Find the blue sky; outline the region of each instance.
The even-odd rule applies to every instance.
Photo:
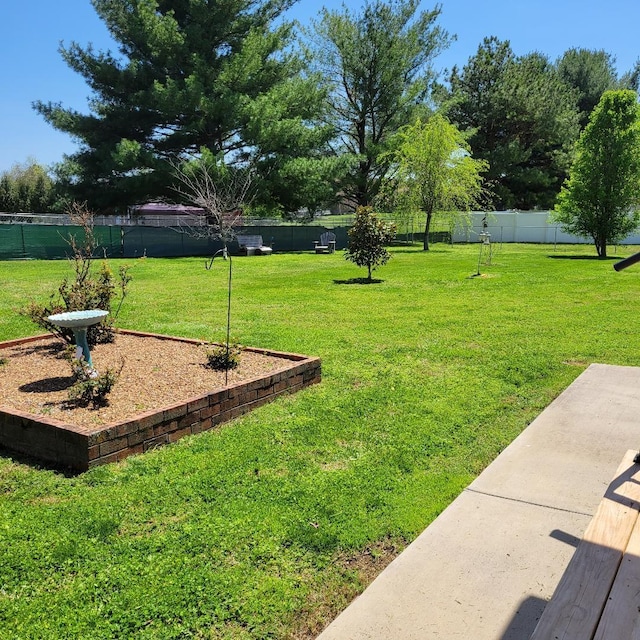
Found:
[[[52,129],[30,106],[36,100],[59,102],[81,111],[87,111],[87,101],[90,91],[80,76],[68,69],[57,50],[60,42],[67,45],[74,40],[83,46],[91,42],[97,50],[114,48],[105,26],[97,17],[89,0],[5,0],[0,21],[0,172],[31,158],[45,165],[60,161],[64,153],[72,153],[76,147],[71,138]],[[440,70],[457,65],[462,66],[475,51],[483,38],[491,35],[510,40],[514,52],[519,55],[539,50],[554,60],[571,47],[604,49],[616,57],[619,72],[627,71],[640,56],[640,0],[491,0],[441,0],[442,11],[438,24],[458,37],[451,47],[435,60],[435,68]],[[320,6],[338,10],[344,5],[356,13],[362,5],[361,0],[327,0],[323,3],[313,0],[300,0],[291,11],[291,16],[304,24],[317,17]],[[421,9],[432,9],[436,3],[422,2]]]

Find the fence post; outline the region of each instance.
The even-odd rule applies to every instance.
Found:
[[[25,259],[28,257],[26,253],[26,250],[24,236],[24,225],[20,225],[21,233],[22,254]]]

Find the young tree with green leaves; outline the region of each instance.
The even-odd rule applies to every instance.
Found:
[[[486,161],[474,159],[471,155],[469,146],[461,132],[437,112],[424,124],[419,118],[415,123],[402,128],[398,134],[398,145],[393,157],[395,169],[393,184],[398,206],[404,209],[419,210],[425,215],[425,226],[423,246],[425,251],[429,250],[428,235],[433,217],[436,212],[465,211],[480,204],[484,195],[482,174],[488,169]]]
[[[323,10],[312,40],[314,70],[320,74],[329,97],[326,118],[336,131],[334,149],[337,154],[351,159],[351,170],[339,186],[347,201],[355,207],[371,205],[389,168],[387,152],[392,135],[415,115],[416,108],[423,107],[435,75],[432,69],[433,58],[450,43],[450,36],[435,24],[440,12],[439,4],[434,10],[418,12],[419,0],[366,1],[360,13],[354,14],[345,7],[340,11]]]
[[[315,207],[319,196],[308,187],[310,175],[321,188],[333,177],[322,151],[330,132],[312,125],[325,99],[315,78],[304,74],[303,63],[292,47],[294,26],[281,18],[295,0],[91,0],[94,7],[118,45],[118,52],[98,52],[75,43],[61,49],[63,60],[91,86],[90,113],[85,114],[52,102],[37,102],[34,106],[55,129],[68,133],[80,142],[80,150],[69,157],[63,172],[74,197],[101,211],[173,195],[175,164],[206,152],[227,163],[241,163],[250,158],[261,174],[261,187],[268,204],[278,204],[284,209],[296,209],[309,199]]]
[[[589,122],[577,143],[576,156],[570,172],[570,177],[563,187],[555,208],[555,217],[562,225],[565,231],[579,236],[592,238],[599,257],[607,257],[607,244],[618,242],[635,229],[640,221],[640,215],[637,208],[640,203],[640,109],[636,92],[629,90],[606,91],[591,115]]]
[[[349,243],[345,251],[345,258],[361,267],[367,267],[368,271],[367,281],[371,282],[373,270],[387,263],[391,256],[386,247],[395,237],[395,226],[379,219],[373,212],[372,207],[357,207],[354,224],[348,231]]]

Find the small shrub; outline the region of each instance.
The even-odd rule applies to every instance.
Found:
[[[84,358],[80,358],[72,357],[70,360],[73,373],[76,379],[75,383],[69,390],[68,396],[70,401],[82,406],[87,406],[91,404],[93,408],[108,405],[108,395],[116,384],[124,365],[124,361],[122,361],[120,367],[117,371],[109,368],[103,373],[98,373],[90,367]]]
[[[29,303],[21,312],[38,326],[62,339],[69,344],[74,344],[73,332],[70,328],[59,327],[50,323],[47,318],[51,315],[64,312],[97,309],[109,311],[110,315],[102,322],[88,328],[87,341],[89,345],[112,342],[114,338],[113,322],[118,313],[131,279],[127,266],[120,266],[118,282],[107,262],[103,261],[96,274],[92,267],[93,255],[98,246],[93,230],[93,213],[83,205],[74,204],[69,213],[73,222],[81,227],[84,235],[83,241],[79,242],[72,234],[67,240],[71,248],[74,271],[73,279],[64,278],[56,292],[51,295],[48,304]],[[112,312],[112,302],[118,290],[120,294],[120,302],[115,312]]]
[[[206,353],[207,361],[207,366],[212,369],[219,371],[234,369],[239,365],[240,358],[240,354],[242,350],[240,346],[236,344],[230,344],[227,349],[227,345],[210,345],[207,349]]]

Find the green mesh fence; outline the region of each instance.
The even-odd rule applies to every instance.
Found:
[[[205,238],[198,238],[168,227],[132,226],[95,226],[94,231],[99,244],[98,255],[109,257],[170,257],[209,256],[222,247],[220,242]],[[71,256],[72,252],[68,240],[70,233],[82,240],[82,229],[76,226],[25,224],[0,224],[0,259],[61,259]],[[274,252],[303,251],[313,251],[314,240],[318,240],[325,229],[318,226],[252,226],[237,230],[240,235],[262,235],[264,245],[272,245]],[[347,227],[338,227],[330,230],[336,235],[336,248],[341,249],[347,246]],[[235,242],[231,244],[232,253],[238,247]]]

